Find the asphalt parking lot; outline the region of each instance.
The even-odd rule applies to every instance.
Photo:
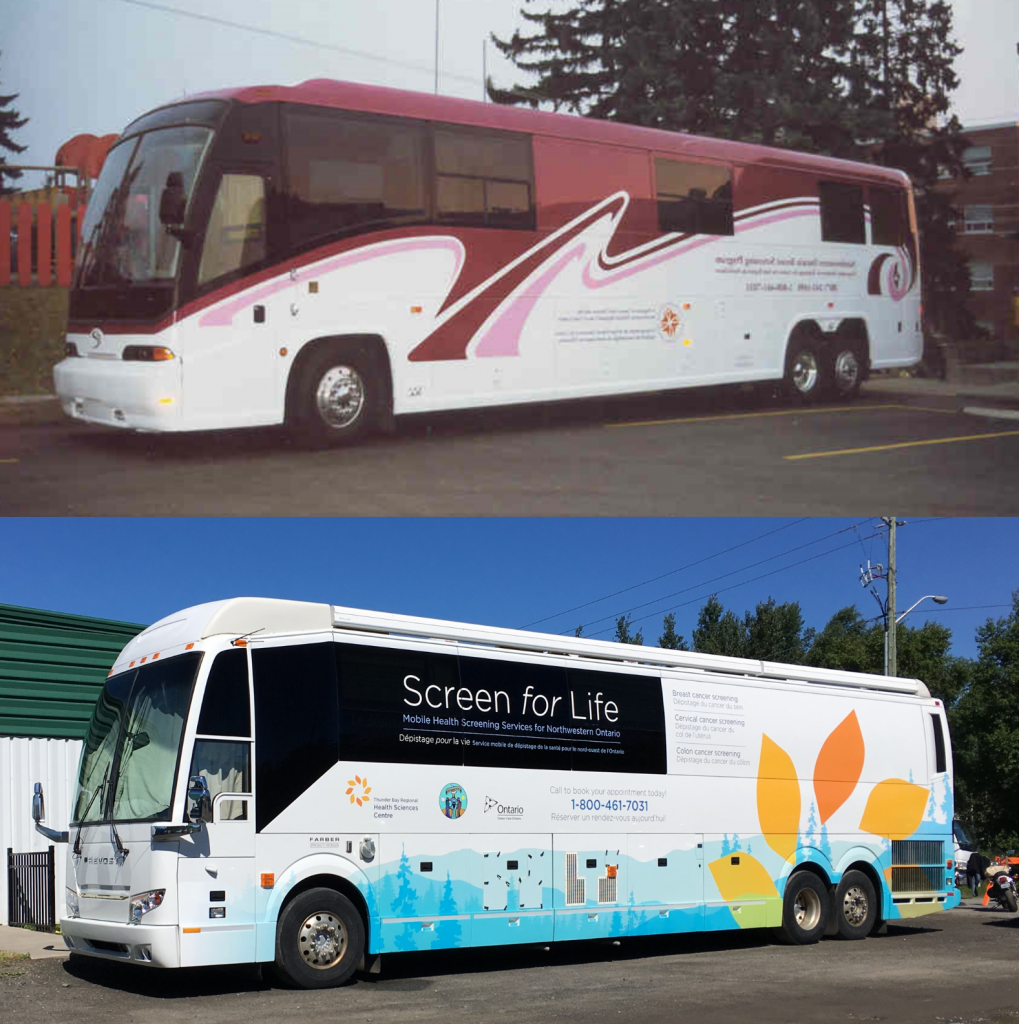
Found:
[[[1019,514],[1019,421],[1008,413],[974,414],[941,397],[873,391],[856,403],[796,409],[782,405],[765,389],[743,391],[701,392],[429,417],[403,422],[395,435],[376,437],[348,449],[309,451],[293,446],[278,429],[194,435],[144,435],[113,432],[54,418],[42,423],[8,424],[0,434],[0,514],[13,515],[577,515],[858,514],[873,508],[874,500],[918,514]]]
[[[644,1024],[663,1022],[821,1022],[888,1021],[897,1024],[998,1024],[1019,1021],[1019,917],[969,901],[957,910],[890,925],[886,933],[858,942],[827,940],[810,947],[773,946],[764,932],[725,933],[651,940],[625,940],[620,944],[564,944],[547,951],[533,947],[384,956],[381,975],[356,979],[340,989],[310,992],[281,988],[251,967],[166,971],[81,958],[12,961],[0,967],[0,1020],[39,1024],[65,1019],[83,1023],[125,1021],[149,1024],[199,1020],[210,1023],[331,1019],[399,1024],[433,1022],[603,1022],[638,1019]]]

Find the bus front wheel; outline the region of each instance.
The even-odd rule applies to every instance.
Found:
[[[364,927],[360,916],[351,902],[341,894],[329,888],[315,888],[300,894],[285,908],[279,919],[277,930],[275,969],[285,980],[300,988],[327,988],[342,984],[353,974],[363,956],[365,939]]]
[[[367,433],[373,421],[379,393],[371,360],[362,352],[330,346],[314,353],[301,370],[291,424],[300,439],[315,447],[327,447],[351,442]]]
[[[794,873],[787,880],[783,902],[783,916],[781,928],[777,929],[777,938],[787,944],[796,945],[817,943],[824,934],[827,926],[830,903],[829,892],[823,881],[810,871],[801,870]]]

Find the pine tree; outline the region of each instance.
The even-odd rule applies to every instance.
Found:
[[[669,613],[664,616],[663,623],[663,633],[658,639],[659,647],[665,649],[680,650],[685,651],[689,649],[683,636],[675,632],[675,614]]]
[[[717,596],[712,595],[701,608],[696,626],[692,633],[693,647],[695,651],[728,656],[742,656],[745,648],[742,624],[731,611],[725,611]]]
[[[0,94],[0,150],[6,150],[15,154],[24,152],[27,147],[15,143],[10,133],[28,123],[29,118],[22,118],[17,110],[7,109],[20,94],[16,93],[7,95]],[[23,172],[14,170],[4,170],[7,161],[0,152],[0,195],[10,194],[16,190],[12,188],[4,186],[4,178],[15,179],[20,178]]]
[[[643,645],[643,636],[642,631],[638,629],[634,634],[630,633],[631,620],[629,616],[620,616],[616,622],[616,629],[614,638],[617,642],[638,645]]]
[[[457,905],[454,896],[450,873],[447,869],[447,877],[443,889],[438,912],[441,917],[448,918],[438,923],[437,936],[440,945],[444,947],[460,946],[462,939],[462,929],[459,921],[447,919],[457,914]]]

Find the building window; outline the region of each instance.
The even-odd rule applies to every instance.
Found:
[[[860,186],[834,182],[819,182],[822,241],[862,244],[866,242],[863,200],[863,191]]]
[[[730,167],[655,158],[656,191],[659,226],[662,231],[690,234],[729,235],[734,233],[733,212],[732,171]]]
[[[966,149],[963,153],[963,164],[966,170],[975,176],[988,175],[991,171],[991,146],[973,146]]]
[[[994,285],[994,269],[993,264],[984,262],[970,262],[969,267],[972,291],[993,291]]]
[[[993,233],[994,229],[993,208],[989,205],[973,205],[964,207],[964,234]]]

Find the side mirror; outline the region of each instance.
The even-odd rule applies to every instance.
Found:
[[[43,792],[42,785],[39,781],[34,784],[34,791],[32,801],[32,817],[34,822],[38,823],[45,818],[45,813]]]
[[[183,225],[185,214],[187,198],[184,190],[182,172],[173,171],[167,175],[166,183],[160,198],[159,214],[160,222],[166,226],[179,226]]]
[[[194,776],[189,779],[188,799],[194,802],[188,812],[188,818],[195,823],[205,820],[211,820],[211,794],[206,779],[201,776]]]

